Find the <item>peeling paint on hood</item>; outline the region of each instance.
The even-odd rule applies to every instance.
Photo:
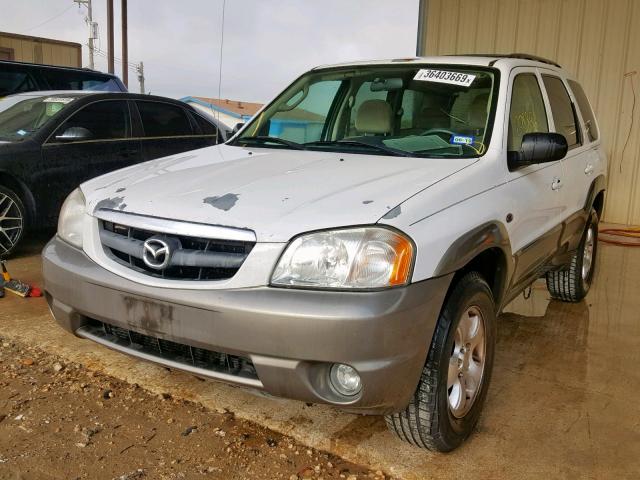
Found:
[[[259,242],[286,242],[299,233],[319,229],[375,223],[391,209],[400,214],[396,207],[412,195],[472,163],[475,159],[433,159],[277,149],[251,149],[221,145],[151,161],[108,174],[82,184],[90,213],[105,201],[119,200],[118,192],[126,191],[126,212],[202,223],[254,229]],[[122,206],[123,198],[114,209]]]

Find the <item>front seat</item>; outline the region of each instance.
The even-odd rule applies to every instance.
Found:
[[[420,115],[416,117],[415,127],[421,130],[421,131],[435,129],[450,129],[450,118],[444,110],[444,103],[442,99],[434,95],[425,92]]]
[[[476,96],[471,104],[468,114],[468,128],[474,131],[475,135],[483,135],[486,124],[488,113],[488,107],[489,93]]]
[[[391,106],[385,100],[375,99],[363,101],[357,112],[355,122],[355,127],[358,132],[363,135],[387,135],[392,132],[393,124],[393,114]]]

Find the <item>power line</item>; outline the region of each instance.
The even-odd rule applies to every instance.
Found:
[[[56,19],[74,7],[74,5],[71,5],[59,13],[37,25],[28,29],[24,30],[25,33],[31,31],[44,25],[47,23]]]

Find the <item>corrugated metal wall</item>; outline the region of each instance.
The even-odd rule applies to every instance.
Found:
[[[74,67],[81,67],[81,45],[73,43],[6,33],[0,32],[0,47],[11,49],[13,52],[13,60],[34,63]]]
[[[640,114],[640,0],[428,0],[426,31],[426,54],[499,53],[523,52],[535,54],[555,60],[579,78],[596,111],[606,149],[609,155],[609,182],[605,220],[617,223],[640,224]]]

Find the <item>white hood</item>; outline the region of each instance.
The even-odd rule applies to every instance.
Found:
[[[89,213],[98,208],[109,208],[131,213],[216,225],[230,226],[254,230],[259,242],[286,242],[299,233],[326,228],[375,223],[383,217],[392,218],[401,212],[396,207],[409,197],[472,163],[474,159],[431,159],[272,149],[253,149],[221,145],[155,160],[114,172],[89,181],[81,186],[87,200]]]

